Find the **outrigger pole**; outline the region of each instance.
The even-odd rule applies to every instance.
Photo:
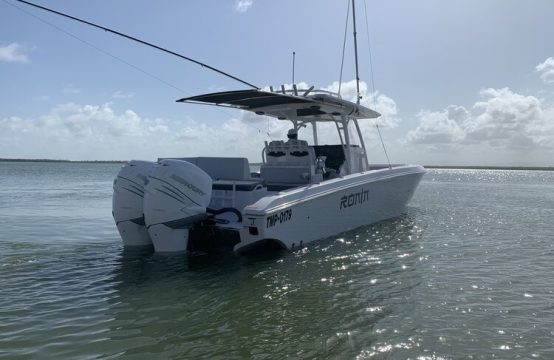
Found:
[[[359,106],[361,100],[359,84],[359,79],[358,60],[357,39],[356,23],[355,4],[355,0],[352,0],[352,5],[353,27],[354,46],[355,58],[355,67],[356,75],[357,97],[357,103]]]
[[[356,23],[355,4],[355,0],[352,0],[353,31],[354,42],[355,62],[356,80],[357,92],[357,100],[356,102],[359,106],[361,101],[359,82],[358,54],[357,47],[357,38]],[[369,162],[367,152],[363,138],[357,119],[353,119],[361,144],[365,156],[364,157],[366,167],[369,169]],[[348,132],[348,128],[346,124],[345,134],[349,133]]]
[[[216,68],[196,60],[175,52],[137,38],[93,23],[55,10],[51,9],[23,0],[15,0],[17,1],[36,8],[82,23],[128,39],[153,48],[199,65],[227,77],[246,85],[255,89],[259,89],[259,87],[236,77]]]

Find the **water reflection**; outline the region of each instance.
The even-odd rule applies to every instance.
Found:
[[[419,259],[417,241],[422,231],[411,216],[406,216],[398,219],[360,228],[310,245],[297,251],[246,257],[224,254],[195,257],[158,255],[149,250],[122,251],[114,269],[114,282],[117,293],[110,300],[111,323],[107,348],[130,355],[135,354],[152,355],[161,354],[180,357],[242,357],[291,356],[295,357],[353,355],[376,344],[379,332],[394,331],[379,323],[383,318],[407,316],[415,306],[408,306],[411,290],[419,285],[418,270]],[[141,341],[128,341],[131,333]]]
[[[5,176],[0,189],[0,289],[0,356],[12,359],[43,358],[294,358],[486,358],[554,358],[552,343],[553,258],[554,172],[526,172],[430,170],[421,183],[405,217],[323,240],[298,251],[248,258],[220,255],[190,259],[124,251],[110,216],[111,183],[120,166],[88,165],[45,165],[16,164],[3,166]]]

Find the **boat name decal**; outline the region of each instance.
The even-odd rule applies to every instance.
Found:
[[[288,209],[268,216],[266,220],[266,228],[269,228],[274,226],[288,221],[291,220],[292,216],[292,209]]]
[[[202,196],[205,194],[204,192],[197,187],[192,184],[191,184],[181,177],[177,175],[173,174],[169,177],[172,179],[180,183],[188,188],[193,191],[197,193]]]
[[[340,199],[340,209],[346,208],[357,205],[360,205],[369,200],[369,190],[365,190],[362,188],[359,192],[353,193],[351,193],[347,195],[342,196]]]

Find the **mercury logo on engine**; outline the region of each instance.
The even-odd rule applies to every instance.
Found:
[[[357,205],[360,205],[365,202],[369,200],[369,190],[365,190],[362,188],[359,192],[353,193],[351,193],[347,195],[342,196],[340,200],[340,209],[341,209]]]
[[[292,216],[292,209],[288,209],[274,214],[268,215],[267,219],[266,220],[266,228],[269,228],[288,221],[291,220]]]
[[[202,196],[205,194],[205,193],[195,186],[191,184],[181,177],[177,175],[174,174],[170,176],[170,178],[186,186],[186,187]]]

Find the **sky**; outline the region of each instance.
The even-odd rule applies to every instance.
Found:
[[[554,166],[554,44],[550,38],[554,31],[554,2],[547,0],[422,0],[356,1],[362,102],[383,114],[377,121],[363,121],[362,128],[371,164],[387,161],[374,124],[378,123],[391,162],[431,165]],[[290,123],[256,116],[237,110],[178,103],[176,99],[216,91],[244,89],[248,87],[197,65],[105,32],[33,8],[13,0],[0,0],[0,158],[44,158],[78,160],[154,160],[159,157],[221,156],[245,156],[252,162],[260,161],[264,141],[284,138]],[[163,1],[129,0],[110,1],[34,0],[39,4],[141,38],[222,70],[262,88],[292,83],[292,52],[296,52],[295,81],[300,86],[338,90],[348,0],[167,0]],[[348,24],[342,96],[354,100],[355,96],[352,26]],[[323,142],[334,143],[336,139],[330,128],[322,128]],[[299,135],[310,140],[311,130]]]

